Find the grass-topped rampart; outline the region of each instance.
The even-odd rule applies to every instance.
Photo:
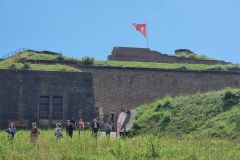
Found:
[[[138,109],[138,113],[136,121],[134,125],[133,133],[138,134],[145,133],[149,133],[173,135],[179,136],[188,134],[192,135],[196,135],[206,137],[238,138],[239,138],[240,134],[240,89],[231,89],[229,88],[224,90],[216,92],[211,92],[203,94],[199,94],[188,96],[172,98],[170,97],[165,97],[164,99],[158,100],[150,104],[141,105]]]
[[[99,61],[87,56],[79,59],[64,56],[61,54],[48,54],[48,52],[35,52],[31,50],[26,50],[28,51],[20,52],[10,58],[0,62],[0,69],[22,69],[45,70],[68,71],[79,71],[82,65],[86,66],[90,66],[95,65],[93,66],[123,67],[146,68],[168,69],[181,70],[206,71],[204,70],[217,71],[229,71],[240,72],[240,65],[235,64],[221,64],[217,65],[199,64],[193,64],[167,63],[145,62],[123,61],[108,61],[110,60],[103,61]]]

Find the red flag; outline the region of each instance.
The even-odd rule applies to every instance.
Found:
[[[136,29],[138,31],[144,35],[146,38],[147,34],[147,24],[139,24],[133,23],[133,25]]]

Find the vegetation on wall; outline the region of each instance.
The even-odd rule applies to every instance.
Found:
[[[22,52],[18,53],[14,56],[10,58],[3,61],[0,61],[0,69],[18,69],[31,70],[35,70],[54,71],[81,71],[78,69],[67,65],[61,64],[36,64],[26,63],[26,60],[55,60],[60,56],[58,55],[44,54],[40,54],[32,52]]]
[[[57,67],[59,66],[62,68],[59,70],[72,71],[79,71],[81,65],[90,66],[94,65],[97,66],[102,66],[125,67],[129,67],[150,68],[168,69],[185,70],[196,70],[200,71],[204,70],[215,71],[229,71],[240,72],[240,65],[227,64],[223,65],[193,64],[168,63],[145,62],[122,61],[98,61],[91,57],[86,56],[80,59],[69,57],[64,56],[61,54],[48,54],[44,52],[38,53],[31,51],[27,51],[23,52],[19,52],[14,56],[10,58],[0,62],[0,69],[30,69],[41,70],[44,68],[44,70],[51,70],[53,69],[58,71]],[[29,62],[29,66],[23,65]],[[45,66],[44,67],[37,68],[37,66]],[[76,66],[70,64],[80,64]],[[55,67],[52,65],[56,65]]]
[[[190,58],[198,59],[203,60],[215,60],[211,58],[210,58],[205,55],[199,54],[194,53],[190,51],[184,51],[180,52],[176,52],[175,54],[177,57]]]
[[[106,66],[125,67],[131,67],[148,68],[152,68],[167,69],[186,70],[195,70],[200,71],[204,70],[215,71],[233,71],[240,72],[240,65],[236,64],[217,65],[199,64],[190,64],[172,63],[164,63],[146,62],[142,62],[124,61],[95,61],[95,65],[100,66]]]

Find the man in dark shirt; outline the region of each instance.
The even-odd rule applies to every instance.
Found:
[[[73,134],[73,129],[74,129],[73,125],[70,120],[67,120],[67,124],[66,129],[67,134],[72,138]]]
[[[100,125],[97,119],[95,118],[92,123],[92,131],[95,137],[97,138],[98,131],[100,127]]]

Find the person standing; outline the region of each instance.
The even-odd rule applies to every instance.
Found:
[[[57,139],[63,138],[62,134],[62,130],[61,125],[60,123],[56,123],[56,126],[54,135],[55,135]]]
[[[100,127],[99,121],[95,118],[92,123],[92,132],[97,139],[98,131]]]
[[[111,123],[108,119],[105,123],[105,132],[107,137],[110,137],[111,129]]]
[[[16,128],[13,122],[11,122],[9,128],[5,131],[8,133],[9,139],[9,140],[13,140],[14,137],[16,133]]]
[[[84,131],[85,123],[82,118],[81,118],[79,122],[80,128],[80,129]]]
[[[67,120],[66,133],[67,131],[68,137],[69,135],[72,139],[74,127],[70,120]]]
[[[83,131],[84,129],[84,127],[85,123],[81,117],[80,120],[76,123],[76,127],[78,130],[79,136],[82,129]]]
[[[32,143],[36,144],[37,142],[38,135],[40,134],[39,130],[38,130],[36,122],[34,122],[33,124],[32,122],[32,127],[30,135],[30,139]]]

